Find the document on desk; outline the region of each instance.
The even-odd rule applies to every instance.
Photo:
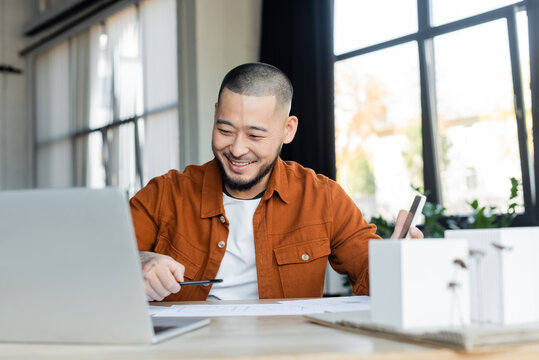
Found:
[[[247,304],[243,303],[231,304],[232,303],[221,304],[214,302],[208,302],[208,304],[184,305],[175,305],[163,307],[159,306],[150,306],[149,311],[150,315],[157,317],[209,317],[232,316],[273,316],[302,315],[329,312],[355,311],[370,310],[370,299],[366,296],[353,296],[351,297],[344,297],[326,298],[302,300],[281,300],[274,304]]]
[[[320,310],[315,313],[332,312],[363,311],[370,310],[370,296],[348,296],[346,297],[332,297],[315,299],[295,300],[283,300],[278,303],[285,303],[289,305],[295,305],[300,306],[314,310]]]
[[[313,322],[323,325],[363,333],[369,333],[381,337],[386,337],[393,340],[420,342],[450,347],[470,351],[476,349],[483,349],[534,342],[539,342],[539,322],[510,325],[484,324],[474,324],[463,326],[435,327],[408,329],[378,324],[371,321],[369,312],[354,312],[314,314],[306,315],[306,318]]]

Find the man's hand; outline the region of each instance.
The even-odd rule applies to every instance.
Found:
[[[174,260],[169,256],[152,252],[144,252],[139,252],[142,267],[142,271],[145,282],[145,288],[148,301],[161,300],[172,293],[177,293],[181,287],[178,283],[184,281],[184,275],[185,267],[181,264]]]
[[[391,237],[391,239],[398,239],[402,231],[407,218],[409,212],[404,210],[400,210],[397,217],[395,224],[395,228],[393,233]],[[424,238],[423,234],[420,230],[415,227],[411,227],[409,230],[411,238],[415,238],[417,239]]]

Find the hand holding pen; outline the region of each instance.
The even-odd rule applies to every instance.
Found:
[[[160,301],[171,294],[179,293],[181,286],[204,285],[205,286],[223,281],[220,279],[189,281],[184,281],[184,277],[185,267],[167,255],[150,252],[139,251],[142,269],[142,273],[145,280],[145,288],[148,301]]]

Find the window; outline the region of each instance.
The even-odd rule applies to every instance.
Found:
[[[436,60],[436,77],[438,148],[441,190],[444,205],[451,214],[465,214],[470,207],[462,200],[478,198],[484,204],[505,208],[508,200],[508,180],[511,176],[521,180],[521,175],[516,116],[513,107],[513,89],[506,19],[501,19],[439,36],[434,39],[434,56]],[[478,185],[470,188],[463,175],[470,171],[466,169],[474,169]],[[459,56],[455,56],[455,48],[462,52]],[[522,196],[518,201],[522,203]]]
[[[172,0],[145,0],[136,5],[129,6],[50,49],[35,56],[34,61],[35,66],[36,170],[36,186],[44,187],[88,186],[92,187],[119,186],[131,196],[152,177],[179,166],[179,145],[176,32],[176,2]]]
[[[417,46],[413,42],[401,45],[338,62],[335,66],[336,146],[336,158],[338,166],[338,181],[356,201],[360,203],[363,211],[372,214],[376,210],[385,214],[394,213],[395,198],[404,204],[412,198],[411,183],[421,187],[423,167],[421,156],[421,112],[418,76]]]
[[[492,0],[472,1],[412,0],[408,1],[394,0],[363,2],[335,0],[335,110],[337,179],[367,216],[381,215],[393,219],[400,208],[407,208],[414,188],[424,189],[431,202],[442,204],[450,215],[466,215],[472,211],[468,203],[476,198],[482,204],[504,209],[508,205],[511,176],[523,183],[517,200],[521,205],[519,210],[531,224],[536,191],[534,178],[531,98],[539,98],[539,93],[532,97],[531,88],[529,41],[536,44],[539,39],[528,31],[528,15],[531,10],[536,17],[537,7],[527,1]]]

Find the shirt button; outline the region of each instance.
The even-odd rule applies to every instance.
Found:
[[[224,248],[226,244],[225,241],[219,241],[217,245],[219,248]]]
[[[305,253],[303,254],[302,254],[301,258],[303,258],[301,259],[305,261],[309,260],[309,255]]]
[[[221,215],[219,219],[220,219],[221,223],[223,223],[223,225],[226,221],[225,217],[222,215]]]

